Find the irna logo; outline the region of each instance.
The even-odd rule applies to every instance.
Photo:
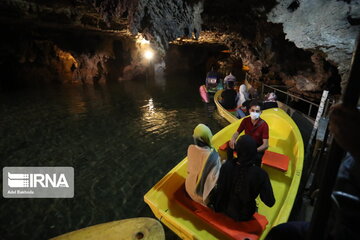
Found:
[[[26,174],[12,173],[8,172],[8,186],[12,188],[29,188],[27,187],[33,188],[40,187],[47,188],[50,186],[55,188],[64,187],[69,188],[69,185],[66,179],[65,174],[55,174],[55,173],[51,175],[49,174]]]
[[[74,195],[74,169],[71,167],[3,167],[3,196],[6,198],[72,198]]]

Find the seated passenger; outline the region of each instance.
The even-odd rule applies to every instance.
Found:
[[[263,103],[263,110],[273,108],[278,108],[278,105],[276,100],[277,98],[276,94],[273,92],[271,92],[265,95],[265,99]]]
[[[211,70],[207,73],[205,84],[206,82],[206,88],[209,89],[214,89],[218,86],[219,80],[219,76],[217,72],[215,70],[214,66],[211,66]]]
[[[238,99],[237,103],[238,107],[242,106],[245,101],[250,100],[248,90],[247,92],[247,88],[245,84],[241,84],[239,88]]]
[[[221,97],[222,97],[221,104],[224,108],[228,110],[235,109],[237,105],[237,94],[235,90],[233,89],[234,87],[234,82],[230,81],[229,83],[228,81],[227,89],[222,92]]]
[[[188,160],[187,175],[185,182],[185,187],[187,192],[193,200],[197,202],[206,206],[209,201],[209,194],[213,189],[216,184],[221,166],[220,158],[218,154],[211,144],[212,135],[211,131],[207,126],[203,124],[199,124],[194,130],[193,136],[195,145],[191,144],[188,148],[187,156]]]
[[[225,75],[224,82],[224,87],[228,87],[229,82],[233,82],[235,85],[236,79],[236,77],[231,73],[233,72],[229,72],[229,73],[226,77]]]
[[[237,105],[237,115],[236,115],[238,119],[245,117],[248,113],[248,106],[250,98],[249,99],[249,94],[247,90],[247,88],[245,84],[241,84],[239,88],[238,98]]]
[[[237,158],[233,159],[233,150],[228,147],[228,159],[221,168],[217,186],[211,198],[211,204],[215,211],[223,213],[237,221],[246,221],[251,219],[253,215],[257,210],[255,199],[260,195],[260,199],[268,206],[271,207],[275,204],[275,200],[270,180],[268,174],[262,169],[254,164],[257,157],[257,145],[254,139],[248,135],[242,135],[236,143]]]
[[[233,150],[236,140],[241,132],[245,130],[245,134],[250,136],[254,138],[257,144],[257,148],[258,156],[257,160],[256,165],[261,166],[262,158],[266,149],[268,148],[269,134],[269,127],[265,120],[261,119],[260,116],[262,112],[262,104],[256,100],[250,101],[249,108],[250,116],[243,119],[239,126],[237,130],[233,135],[229,143],[229,145]]]

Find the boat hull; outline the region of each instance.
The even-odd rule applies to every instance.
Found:
[[[160,223],[156,220],[151,218],[133,218],[131,219],[127,219],[100,224],[92,226],[71,232],[55,237],[49,240],[104,240],[102,239],[111,240],[120,240],[137,239],[160,240],[165,240],[165,234],[163,228]]]
[[[302,171],[304,152],[303,142],[299,130],[292,120],[283,110],[276,108],[263,111],[262,118],[269,124],[269,150],[278,153],[286,155],[290,158],[289,166],[286,172],[267,166],[262,167],[269,175],[273,188],[276,201],[275,205],[271,209],[258,200],[259,213],[266,216],[269,223],[260,238],[264,239],[270,229],[274,226],[287,221],[291,212],[295,199],[300,181]],[[209,224],[184,211],[174,200],[174,194],[184,183],[187,173],[187,158],[185,158],[151,189],[144,197],[145,202],[149,205],[156,217],[159,219],[179,236],[184,239],[228,239],[228,237],[212,228]],[[216,149],[229,140],[238,127],[242,119],[235,121],[214,135],[213,140],[213,144]],[[221,157],[225,158],[224,152],[219,151]]]
[[[211,102],[209,100],[209,98],[205,85],[201,85],[199,89],[200,95],[203,101],[203,102],[207,103]]]

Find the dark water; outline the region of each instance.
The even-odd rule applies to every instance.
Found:
[[[0,159],[2,167],[7,166],[72,166],[75,170],[75,197],[71,199],[1,199],[1,239],[45,239],[77,229],[96,224],[120,219],[144,216],[154,217],[143,200],[143,195],[166,173],[185,156],[188,144],[192,142],[192,130],[199,123],[205,123],[215,132],[225,126],[226,122],[217,115],[214,105],[207,105],[201,102],[198,91],[199,81],[188,76],[176,77],[172,76],[165,79],[129,81],[111,85],[54,87],[40,90],[26,90],[0,94]]]

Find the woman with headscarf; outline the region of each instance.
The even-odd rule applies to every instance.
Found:
[[[240,106],[242,106],[245,101],[250,100],[248,90],[247,92],[247,88],[245,84],[241,84],[239,88],[239,92],[237,105]]]
[[[263,107],[264,111],[265,109],[274,108],[278,108],[278,105],[276,100],[277,98],[276,94],[273,92],[271,92],[265,95],[265,99],[263,103]]]
[[[245,117],[248,111],[248,104],[250,101],[249,92],[248,94],[247,88],[245,84],[241,84],[239,88],[237,106],[237,117],[240,118]]]
[[[203,124],[199,124],[194,130],[193,136],[195,144],[191,144],[188,148],[187,156],[188,160],[188,165],[187,170],[188,176],[186,177],[185,184],[186,191],[193,200],[206,206],[208,204],[210,192],[212,191],[217,182],[221,166],[220,158],[218,153],[216,151],[212,146],[211,142],[212,136],[211,130],[207,126]]]
[[[243,221],[250,220],[257,209],[255,200],[259,194],[261,199],[267,206],[271,207],[275,204],[275,200],[270,180],[267,173],[262,169],[254,164],[257,156],[257,145],[254,139],[248,135],[242,135],[236,144],[237,158],[233,158],[233,150],[228,147],[228,159],[226,162],[221,168],[216,190],[212,195],[211,202],[215,211],[223,213],[237,221]]]

